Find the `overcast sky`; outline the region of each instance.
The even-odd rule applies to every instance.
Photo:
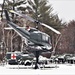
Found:
[[[54,10],[53,12],[58,14],[59,18],[63,20],[64,21],[69,22],[67,21],[75,19],[75,0],[49,0],[49,2],[52,6]],[[4,2],[2,1],[4,0],[0,0],[0,3]]]
[[[60,18],[64,21],[69,22],[69,21],[74,19],[75,21],[75,0],[49,0],[49,1],[53,8],[55,13],[57,13],[59,15],[59,19]]]

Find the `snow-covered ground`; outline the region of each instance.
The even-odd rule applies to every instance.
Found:
[[[13,66],[15,65],[9,66],[11,65],[0,66],[0,75],[75,75],[75,64],[52,64],[48,65],[45,67],[49,66],[52,68],[43,68],[41,69],[42,68],[38,69],[34,70],[36,69],[31,69],[31,67],[26,67],[21,65],[19,66],[17,65]],[[54,69],[54,67],[55,67],[55,68]],[[28,68],[28,69],[27,70],[27,68]]]

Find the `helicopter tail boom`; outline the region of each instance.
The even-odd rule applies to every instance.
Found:
[[[9,26],[19,34],[20,36],[25,37],[28,39],[29,39],[30,33],[28,31],[21,28],[10,20],[7,10],[4,10],[7,21]]]

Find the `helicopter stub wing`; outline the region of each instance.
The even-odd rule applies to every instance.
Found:
[[[32,18],[27,15],[21,14],[12,10],[10,10],[10,12],[18,15],[24,18],[27,18],[25,19],[32,21],[30,22],[35,22],[40,24],[41,25],[46,27],[51,30],[57,34],[61,34],[59,31],[46,24],[40,22]]]

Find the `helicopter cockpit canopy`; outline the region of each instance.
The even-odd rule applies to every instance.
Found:
[[[34,31],[30,33],[31,38],[39,42],[40,43],[46,43],[51,44],[50,36],[45,33],[38,31],[40,30],[36,31],[34,29]]]

